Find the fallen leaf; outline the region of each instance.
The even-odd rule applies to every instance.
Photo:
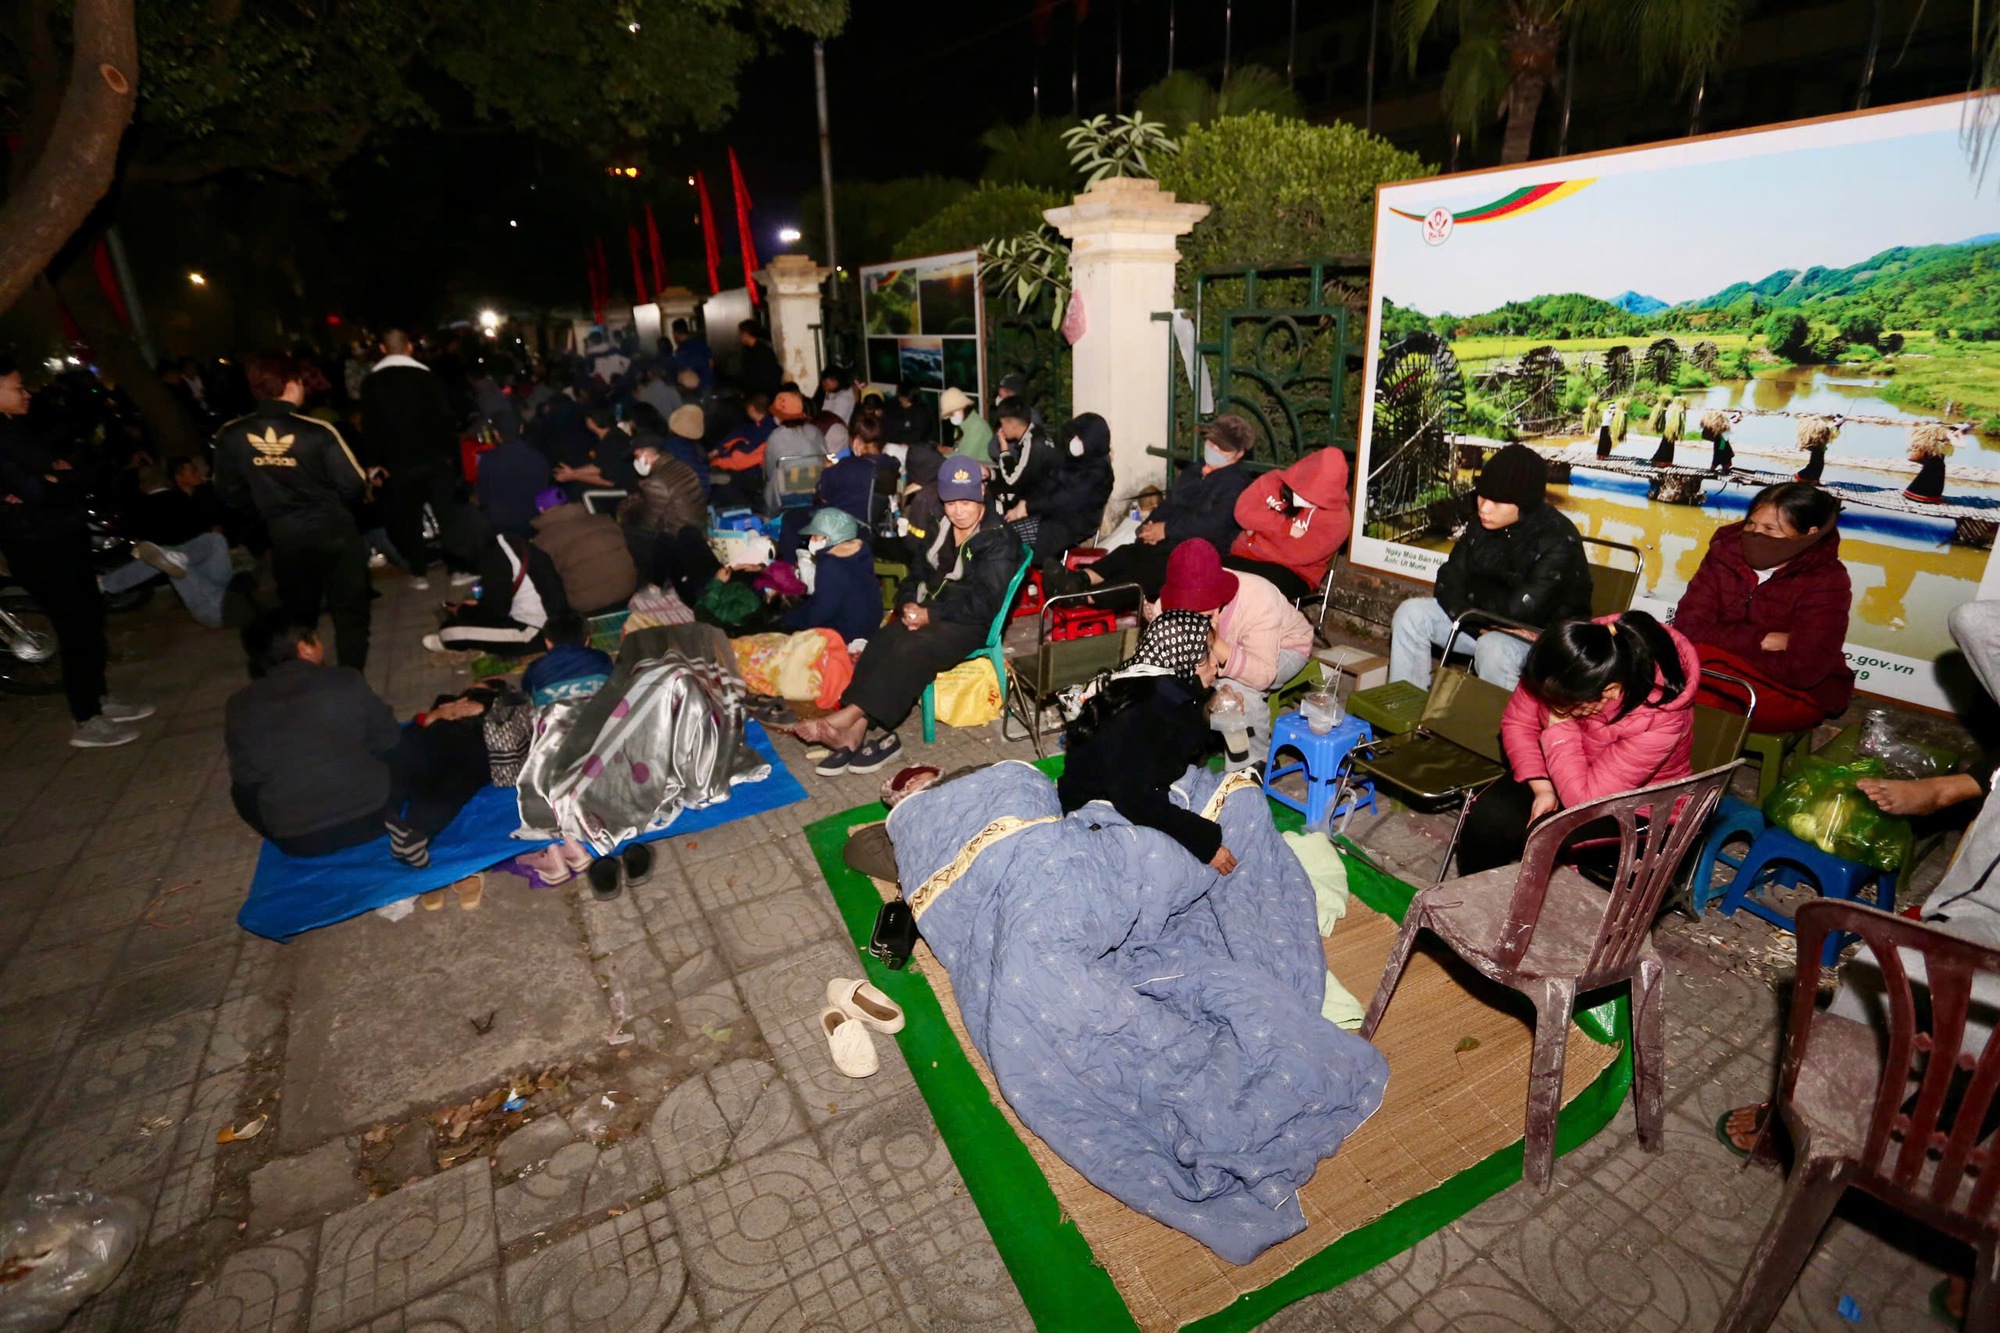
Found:
[[[1467,1036],[1460,1039],[1455,1048],[1455,1053],[1462,1053],[1478,1049],[1481,1044],[1478,1038]]]
[[[219,1145],[254,1138],[263,1131],[268,1121],[268,1116],[260,1115],[247,1122],[239,1129],[226,1125],[216,1134],[216,1141]]]

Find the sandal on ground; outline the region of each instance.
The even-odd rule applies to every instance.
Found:
[[[517,855],[513,860],[514,866],[529,878],[531,887],[548,888],[566,883],[575,876],[559,845],[552,845],[533,852]]]
[[[906,1020],[904,1012],[882,991],[864,979],[836,978],[827,983],[826,994],[829,1004],[850,1018],[858,1020],[870,1029],[890,1034],[903,1030]]]
[[[1768,1121],[1772,1108],[1769,1103],[1726,1109],[1715,1121],[1715,1135],[1718,1141],[1734,1155],[1747,1159],[1753,1156],[1768,1160],[1773,1156],[1768,1139]],[[1753,1142],[1762,1144],[1761,1149],[1746,1149],[1733,1140],[1728,1129],[1730,1119],[1745,1110],[1755,1110],[1757,1114],[1757,1134]]]
[[[418,901],[426,911],[434,911],[441,910],[444,905],[445,895],[444,890],[440,889],[431,891],[418,895]]]
[[[827,1007],[820,1012],[819,1023],[828,1042],[835,1068],[850,1078],[863,1078],[875,1074],[879,1068],[879,1059],[865,1025],[858,1019],[850,1017],[837,1008]]]
[[[623,887],[623,862],[618,856],[609,856],[595,859],[585,872],[592,893],[598,900],[611,900],[619,896]]]
[[[655,851],[647,844],[635,842],[625,847],[619,856],[622,866],[626,885],[635,887],[642,885],[650,879],[655,865]]]
[[[476,873],[456,882],[452,887],[456,892],[461,910],[475,910],[483,899],[483,874]]]

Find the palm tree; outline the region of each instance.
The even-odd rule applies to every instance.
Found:
[[[1257,65],[1247,65],[1234,70],[1219,92],[1202,77],[1188,70],[1175,71],[1138,95],[1137,108],[1149,119],[1165,123],[1169,133],[1178,136],[1190,126],[1204,124],[1219,117],[1241,115],[1262,111],[1283,118],[1301,119],[1303,112],[1299,98],[1278,73]]]
[[[1530,157],[1536,113],[1555,78],[1564,41],[1585,42],[1633,69],[1646,83],[1674,81],[1682,93],[1698,86],[1738,28],[1743,0],[1395,0],[1392,18],[1393,40],[1404,50],[1414,70],[1420,44],[1434,30],[1458,38],[1444,78],[1443,101],[1453,131],[1474,142],[1482,126],[1496,114],[1506,119],[1501,161],[1514,164]]]
[[[1033,118],[1018,125],[996,124],[980,136],[980,143],[990,154],[981,179],[989,182],[1074,191],[1076,172],[1070,161],[1071,151],[1062,138],[1063,134],[1078,123],[1073,117]]]

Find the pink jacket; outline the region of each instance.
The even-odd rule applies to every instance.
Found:
[[[1279,651],[1288,648],[1310,654],[1313,642],[1312,625],[1277,587],[1262,577],[1238,572],[1239,587],[1236,595],[1222,610],[1217,622],[1217,635],[1227,650],[1220,676],[1261,692],[1275,685]]]
[[[1699,652],[1685,636],[1667,626],[1689,684],[1678,697],[1663,704],[1644,703],[1613,722],[1604,715],[1578,720],[1550,721],[1545,707],[1523,686],[1515,690],[1503,714],[1500,733],[1515,780],[1549,779],[1565,808],[1691,774],[1693,709],[1701,667]]]

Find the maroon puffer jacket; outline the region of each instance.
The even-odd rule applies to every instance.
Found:
[[[1854,676],[1843,655],[1853,592],[1849,576],[1839,557],[1838,527],[1830,527],[1822,538],[1759,584],[1741,549],[1742,522],[1719,528],[1676,610],[1672,626],[1694,642],[1727,650],[1773,681],[1808,696],[1833,716],[1845,711],[1853,696]],[[1760,647],[1764,636],[1774,631],[1789,634],[1788,648],[1773,652]]]

